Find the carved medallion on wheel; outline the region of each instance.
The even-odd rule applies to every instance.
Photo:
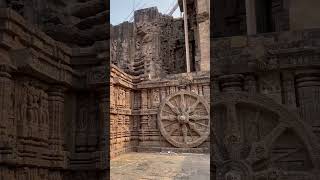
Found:
[[[194,93],[185,91],[180,91],[175,93],[164,99],[160,107],[158,115],[158,122],[161,133],[165,139],[175,147],[185,148],[189,148],[196,147],[200,145],[208,138],[210,131],[210,120],[209,109],[206,101],[198,95]]]

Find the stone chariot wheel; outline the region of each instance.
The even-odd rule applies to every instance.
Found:
[[[217,171],[217,180],[235,179],[238,180],[269,179],[283,179],[287,178],[291,180],[305,179],[316,180],[315,167],[319,167],[319,161],[316,153],[319,149],[317,140],[307,125],[298,119],[297,115],[267,96],[259,94],[251,94],[244,92],[223,92],[214,94],[212,105],[214,121],[212,125],[213,129],[211,130],[214,135],[214,146],[210,146],[215,150],[215,162],[219,164]],[[302,163],[294,163],[298,161]]]
[[[180,91],[175,93],[164,99],[160,107],[158,115],[158,122],[161,133],[167,141],[176,147],[185,148],[189,148],[196,147],[203,143],[208,137],[210,132],[210,118],[209,109],[207,104],[205,100],[198,95],[194,93],[185,91]]]

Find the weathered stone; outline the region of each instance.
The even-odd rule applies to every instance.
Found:
[[[72,1],[10,1],[6,4],[1,4],[0,15],[2,23],[0,30],[1,42],[0,80],[0,179],[12,180],[29,179],[54,180],[83,179],[101,179],[106,178],[105,171],[108,167],[106,141],[107,129],[107,94],[106,89],[108,82],[106,66],[105,54],[109,54],[107,50],[107,26],[100,20],[101,16],[100,11],[109,12],[103,7],[99,7],[99,13],[83,13],[91,17],[72,18],[70,14],[66,13],[68,5]],[[71,40],[73,37],[81,38],[81,31],[85,31],[87,40],[83,43]],[[46,32],[46,27],[52,27],[61,30],[62,34]],[[73,28],[72,36],[64,36],[60,39],[57,37],[71,32],[62,32]],[[75,26],[80,21],[82,30]]]

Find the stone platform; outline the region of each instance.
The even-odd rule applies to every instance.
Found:
[[[177,153],[167,152],[165,153],[130,153],[119,156],[111,161],[111,172],[110,179],[113,180],[194,180],[210,180],[210,158],[209,154]]]

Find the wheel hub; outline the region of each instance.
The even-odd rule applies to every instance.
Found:
[[[182,114],[184,115],[179,115],[177,118],[180,124],[185,124],[189,122],[189,120],[188,115],[186,115]]]

